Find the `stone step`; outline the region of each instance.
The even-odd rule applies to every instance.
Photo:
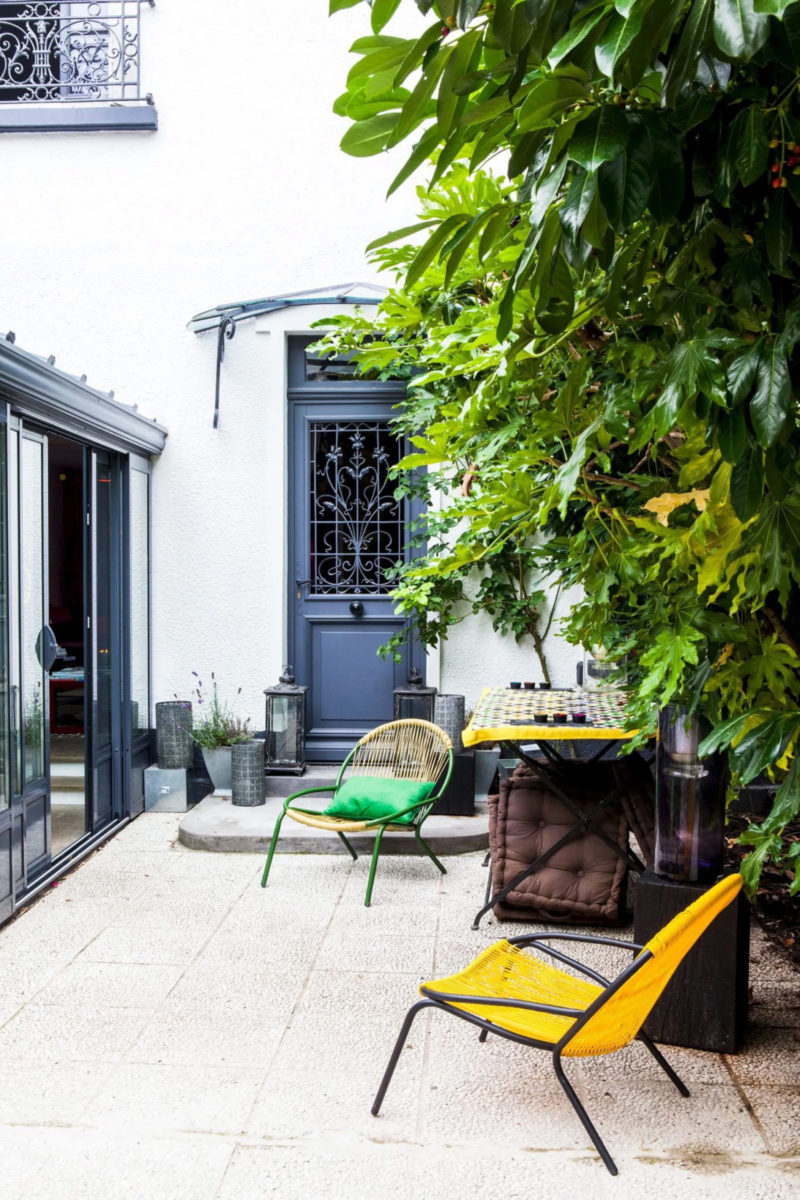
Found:
[[[267,853],[275,823],[282,809],[282,796],[270,795],[264,805],[251,807],[233,806],[229,798],[213,794],[207,796],[180,820],[179,841],[190,848],[218,852]],[[436,855],[453,855],[488,848],[488,805],[478,800],[473,816],[432,815],[423,824],[422,835]],[[288,818],[283,821],[277,853],[347,854],[345,847],[334,833],[301,825]],[[382,842],[382,854],[419,854],[420,850],[411,834],[386,833]],[[374,841],[374,833],[348,835],[357,852],[370,852]],[[325,806],[326,799],[322,794],[318,799],[320,809]],[[322,786],[315,782],[305,786]]]

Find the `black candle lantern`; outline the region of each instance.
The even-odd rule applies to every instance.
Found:
[[[307,687],[295,685],[293,668],[285,664],[278,684],[265,690],[266,702],[266,720],[265,767],[268,774],[302,775],[306,769],[305,746],[305,703]]]
[[[416,667],[412,667],[408,677],[407,686],[394,689],[394,720],[416,718],[432,722],[434,718],[434,706],[437,688],[425,686],[421,675]]]

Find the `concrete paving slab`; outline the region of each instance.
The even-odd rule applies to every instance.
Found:
[[[263,806],[246,807],[232,805],[230,799],[212,794],[204,799],[181,818],[178,835],[182,844],[193,849],[230,853],[267,853],[275,824],[282,810],[283,796],[269,796]],[[437,855],[461,854],[488,847],[488,807],[479,803],[474,816],[468,817],[432,815],[423,825],[423,836]],[[335,834],[303,825],[286,818],[283,823],[276,854],[331,854],[347,856],[348,852]],[[420,853],[413,836],[387,834],[382,841],[382,855]],[[358,853],[371,851],[374,835],[353,834],[349,839]],[[324,808],[327,797],[309,797],[309,808],[318,800],[320,809]]]
[[[762,1131],[768,1151],[772,1154],[800,1158],[800,1079],[795,1084],[761,1085],[747,1084],[743,1090]],[[800,1172],[800,1160],[797,1165]]]
[[[263,1070],[240,1067],[222,1068],[205,1064],[125,1063],[114,1068],[93,1099],[93,1110],[100,1115],[99,1127],[144,1137],[160,1138],[166,1129],[181,1133],[199,1133],[236,1136],[243,1133],[263,1082]]]

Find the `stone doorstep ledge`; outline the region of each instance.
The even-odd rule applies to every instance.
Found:
[[[188,848],[208,851],[236,853],[267,853],[274,826],[283,804],[282,796],[268,796],[265,805],[254,807],[233,806],[229,798],[212,794],[204,798],[180,820],[178,840]],[[474,817],[433,815],[425,821],[422,832],[426,842],[437,855],[455,855],[488,848],[488,806],[478,800]],[[300,825],[287,817],[283,824],[276,852],[287,854],[348,854],[340,839],[330,832]],[[382,854],[416,854],[420,852],[413,836],[386,833],[382,842]],[[348,836],[356,851],[371,852],[374,836],[353,834]]]

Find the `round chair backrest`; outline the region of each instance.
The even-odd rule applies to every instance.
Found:
[[[452,752],[451,738],[436,725],[420,719],[410,718],[385,724],[369,732],[358,742],[348,766],[348,772],[353,775],[403,779],[436,782],[446,765]]]

